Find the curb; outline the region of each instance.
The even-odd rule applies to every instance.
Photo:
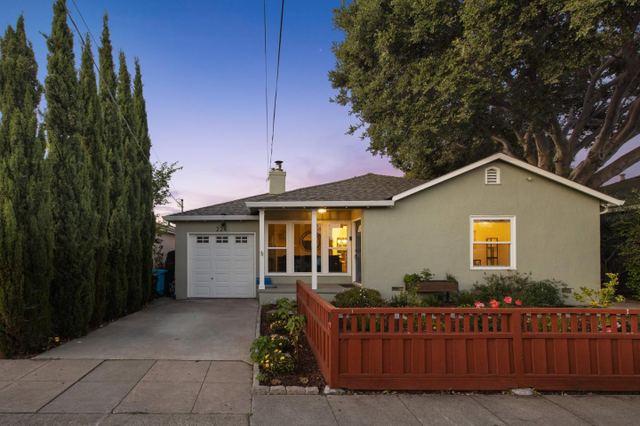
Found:
[[[281,386],[283,385],[276,386],[260,385],[259,381],[257,378],[259,371],[259,367],[257,363],[253,363],[252,395],[316,395],[320,393],[318,388],[314,386],[303,387],[301,386]],[[255,338],[260,337],[261,321],[261,314],[262,306],[259,304],[256,322]]]

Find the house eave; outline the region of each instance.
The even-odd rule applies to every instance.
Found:
[[[354,207],[390,207],[396,203],[392,200],[372,200],[368,201],[284,201],[276,202],[272,201],[258,202],[245,202],[246,206],[251,209],[278,208],[324,208],[333,207],[337,208]]]
[[[212,221],[258,221],[258,215],[169,215],[164,217],[164,219],[169,222],[177,222]]]

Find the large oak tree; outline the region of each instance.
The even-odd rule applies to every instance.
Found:
[[[640,33],[640,3],[636,0],[524,0],[431,0],[355,0],[335,12],[335,24],[346,36],[333,48],[338,62],[329,77],[337,90],[336,102],[349,106],[360,123],[350,131],[364,130],[362,134],[370,139],[370,152],[388,155],[395,166],[415,176],[432,178],[498,150],[581,183],[597,187],[640,161],[640,145],[631,141],[640,131]],[[614,156],[628,143],[625,155]]]

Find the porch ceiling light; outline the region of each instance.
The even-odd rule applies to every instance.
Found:
[[[323,214],[327,212],[327,209],[325,208],[320,208],[316,211],[320,214]]]

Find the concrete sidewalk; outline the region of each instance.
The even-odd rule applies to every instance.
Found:
[[[103,360],[66,359],[62,360],[0,360],[0,424],[33,425],[69,424],[88,425],[145,424],[190,425],[194,424],[235,425],[322,425],[514,425],[520,424],[569,425],[628,425],[637,424],[640,417],[640,395],[594,395],[574,396],[548,395],[525,397],[495,394],[383,394],[323,395],[251,395],[252,371],[250,364],[240,361],[134,360]]]
[[[551,425],[637,425],[640,417],[640,395],[596,395],[574,396],[550,395],[526,397],[518,397],[510,395],[486,394],[452,395],[444,394],[358,394],[352,395],[311,396],[263,395],[254,396],[251,420],[251,425],[368,425],[513,425],[528,424]]]
[[[215,424],[234,425],[247,424],[251,408],[252,367],[243,361],[99,360],[0,360],[0,414],[0,424]]]

